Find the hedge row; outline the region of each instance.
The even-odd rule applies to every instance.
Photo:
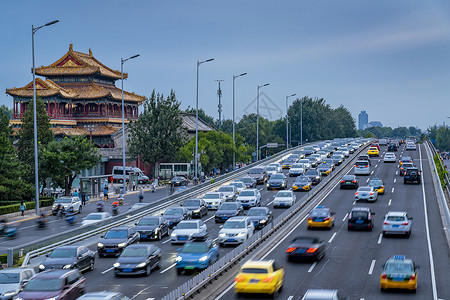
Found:
[[[443,168],[443,164],[439,155],[440,154],[436,154],[434,157],[434,161],[437,169],[438,174],[441,184],[442,188],[445,189],[446,184],[445,179],[445,175],[449,176],[448,175],[448,171]]]
[[[19,212],[20,204],[20,202],[17,203],[3,206],[0,207],[0,215],[12,213],[17,212]],[[53,198],[45,197],[41,198],[40,199],[40,207],[44,207],[53,205],[54,200]],[[33,209],[35,208],[35,204],[34,200],[29,202],[25,202],[26,208],[28,210]]]

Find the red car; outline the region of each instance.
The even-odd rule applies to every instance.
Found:
[[[17,299],[30,300],[34,300],[55,299],[59,300],[70,299],[76,299],[85,293],[85,283],[86,279],[82,276],[78,269],[73,269],[71,270],[51,270],[42,272],[32,277],[22,290],[17,296]]]
[[[376,147],[379,151],[380,149],[380,148],[379,144],[375,143],[374,143],[370,146],[372,147]]]

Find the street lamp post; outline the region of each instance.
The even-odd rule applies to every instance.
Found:
[[[247,75],[247,73],[242,73],[238,75],[233,75],[233,94],[232,92],[233,101],[232,106],[233,106],[232,110],[233,110],[232,114],[233,122],[232,126],[233,136],[233,170],[234,170],[236,162],[235,157],[235,116],[235,79],[239,77]]]
[[[39,187],[38,166],[38,152],[37,129],[37,121],[36,96],[35,73],[35,66],[34,43],[34,34],[40,29],[44,27],[52,25],[59,22],[59,20],[54,20],[36,28],[32,24],[32,58],[33,80],[33,105],[34,127],[34,139],[35,173],[35,202],[36,200],[35,208],[36,214],[39,215]]]
[[[257,137],[256,142],[257,142],[256,146],[256,150],[257,154],[256,161],[259,161],[259,125],[259,89],[262,87],[268,86],[270,84],[268,83],[267,83],[263,85],[258,85],[257,88]]]
[[[204,63],[213,61],[215,59],[213,58],[202,61],[198,61],[197,59],[197,63],[196,76],[197,74],[196,81],[196,125],[195,144],[195,155],[194,159],[195,165],[195,178],[198,178],[198,99],[199,79],[199,66]]]
[[[302,115],[303,117],[302,111],[302,107],[303,99],[300,99],[301,105],[301,133],[300,144],[303,145],[303,135],[302,120]]]
[[[124,101],[124,97],[123,80],[124,82],[123,75],[123,64],[128,60],[136,58],[140,56],[140,54],[136,54],[138,55],[135,55],[125,59],[121,58],[121,77],[122,107],[122,132],[123,152],[123,188],[122,186],[124,195],[126,192],[126,164],[125,160],[126,154],[125,156],[126,151],[125,136],[125,116]]]
[[[288,123],[289,125],[288,118],[288,99],[291,97],[296,96],[295,92],[294,94],[287,96],[286,97],[286,149],[290,148],[289,147],[289,134]]]

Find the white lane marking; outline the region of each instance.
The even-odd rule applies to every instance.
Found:
[[[375,171],[371,171],[371,176],[374,172]]]
[[[366,300],[364,298],[360,298],[360,300]]]
[[[330,239],[329,239],[328,243],[331,243],[337,234],[337,232],[334,232]]]
[[[344,222],[347,218],[348,216],[348,212],[344,217],[342,221]]]
[[[396,175],[398,175],[398,171],[396,171]]]
[[[357,204],[356,203],[356,199],[354,202],[353,200],[353,205]]]
[[[133,296],[130,300],[132,300],[142,293],[146,290],[152,287],[152,285],[149,285],[149,286],[143,289]]]
[[[379,237],[378,242],[376,243],[381,244],[382,239],[383,235],[384,234],[380,234]]]
[[[375,167],[376,169],[378,165],[375,165]]]
[[[270,205],[275,201],[273,200],[268,203],[267,204],[268,207]]]
[[[214,299],[217,300],[224,296],[226,294],[234,287],[236,283],[234,281],[230,286]]]
[[[206,222],[214,218],[216,216],[213,216],[209,218],[205,220],[203,221]]]
[[[103,274],[104,274],[114,269],[114,267],[112,267],[108,269],[100,273]]]
[[[378,159],[378,161],[379,163],[381,159]]]
[[[392,199],[389,199],[388,206],[390,206],[391,205]]]
[[[369,270],[368,275],[372,275],[373,271],[376,261],[377,260],[372,260],[372,262]]]
[[[258,191],[262,191],[263,189],[264,188],[260,188],[259,190],[258,188]]]
[[[294,296],[290,296],[286,299],[288,300],[292,300]]]
[[[394,182],[395,184],[397,179],[395,177]]]
[[[317,262],[314,262],[310,268],[309,267],[308,273],[311,273],[316,265],[317,265]]]
[[[370,179],[371,178],[367,178],[366,183],[368,183]]]
[[[394,186],[391,191],[391,193],[394,193]]]
[[[161,243],[164,244],[170,242],[170,237],[169,239]]]
[[[160,272],[161,274],[164,273],[175,266],[176,266],[176,263],[174,263],[168,267]]]
[[[400,168],[400,165],[398,165],[398,168]]]
[[[428,217],[427,207],[427,203],[424,184],[424,175],[421,180],[423,197],[424,212],[426,231],[427,242],[429,257],[430,265],[430,269],[432,285],[433,299],[437,300],[437,290],[435,274],[434,261],[431,243],[429,226]],[[422,157],[421,152],[421,148],[419,145],[419,148],[420,170],[423,170]]]

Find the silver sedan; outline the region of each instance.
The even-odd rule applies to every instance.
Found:
[[[411,234],[412,222],[412,218],[408,217],[407,212],[388,212],[385,216],[382,228],[383,235],[391,234],[395,234],[404,235],[409,238]]]
[[[366,200],[372,202],[376,201],[378,197],[378,192],[373,188],[375,187],[364,186],[363,187],[359,187],[358,189],[355,193],[355,201],[364,200]]]

